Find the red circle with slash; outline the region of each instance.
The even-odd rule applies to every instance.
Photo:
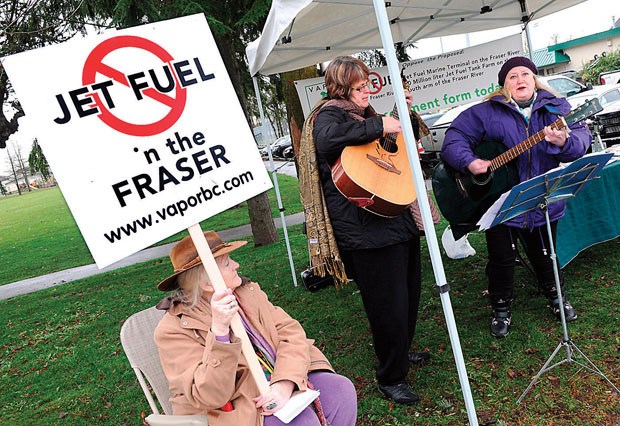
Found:
[[[142,91],[143,95],[163,104],[170,109],[167,115],[159,120],[149,124],[138,124],[128,122],[116,116],[106,108],[100,98],[98,93],[93,93],[92,96],[100,111],[99,118],[110,127],[122,133],[133,136],[152,136],[164,132],[177,122],[184,110],[186,102],[186,89],[181,86],[177,79],[174,97],[162,93],[152,88],[148,88]],[[82,76],[82,85],[89,85],[95,83],[97,74],[101,74],[123,85],[130,86],[124,73],[104,63],[104,59],[108,54],[123,48],[135,48],[144,50],[155,56],[164,63],[170,64],[174,58],[160,46],[152,41],[141,37],[128,35],[113,37],[104,41],[95,47],[86,60]]]
[[[371,95],[374,95],[380,92],[383,87],[383,80],[381,76],[377,73],[373,71],[369,73],[369,83],[370,81],[369,91]],[[373,77],[377,82],[376,84],[373,80]]]

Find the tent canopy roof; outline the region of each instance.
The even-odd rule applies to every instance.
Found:
[[[346,55],[382,47],[372,0],[274,0],[261,37],[249,44],[246,50],[252,76],[259,72],[266,75],[302,68],[310,65],[328,61],[339,55]],[[582,2],[584,0],[447,0],[440,2],[433,0],[395,0],[386,2],[394,42],[412,42],[425,38],[461,34],[510,26],[550,14]]]

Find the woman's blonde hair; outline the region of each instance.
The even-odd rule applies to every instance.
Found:
[[[500,86],[500,87],[485,97],[484,100],[489,100],[494,97],[498,96],[502,96],[504,101],[509,102],[513,99],[512,98],[510,92],[505,86]],[[536,90],[541,90],[539,89],[545,90],[557,97],[561,97],[561,95],[556,92],[550,87],[541,82],[538,77],[534,75],[535,82],[535,86]]]
[[[363,62],[356,58],[349,56],[340,56],[331,61],[325,72],[325,82],[328,99],[343,99],[347,100],[350,98],[353,84],[361,80],[367,80],[369,75],[369,69]]]
[[[177,280],[179,287],[171,296],[173,301],[179,302],[185,305],[188,310],[196,306],[202,296],[202,288],[201,283],[206,282],[210,285],[210,282],[202,263],[178,275]]]

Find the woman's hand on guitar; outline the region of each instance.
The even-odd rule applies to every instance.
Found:
[[[469,164],[467,168],[473,175],[477,175],[486,173],[492,161],[480,159],[476,159]]]
[[[383,128],[384,134],[395,133],[399,133],[402,131],[400,121],[390,116],[383,116],[382,118],[383,124]]]
[[[563,147],[565,145],[567,138],[567,134],[564,129],[560,130],[554,129],[549,126],[545,126],[543,130],[545,136],[545,140],[559,147]]]

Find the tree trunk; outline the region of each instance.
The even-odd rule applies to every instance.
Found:
[[[14,162],[12,157],[8,151],[7,149],[7,154],[11,167],[14,179],[17,187],[18,193],[20,195],[22,195],[18,180],[17,174],[15,168]]]
[[[255,244],[257,246],[267,245],[278,241],[275,224],[271,215],[271,210],[266,191],[248,200],[248,213]],[[249,111],[246,101],[246,96],[242,80],[242,71],[235,55],[234,44],[232,38],[220,37],[217,40],[217,45],[234,87],[238,98],[244,112]],[[247,120],[250,126],[251,121]]]
[[[287,113],[287,118],[289,125],[293,149],[296,155],[298,153],[302,129],[304,121],[304,117],[302,107],[293,81],[317,77],[318,75],[317,70],[315,66],[310,66],[305,68],[293,71],[283,73],[281,75],[284,88],[284,96]]]
[[[278,237],[273,219],[271,215],[271,208],[268,201],[267,193],[265,192],[247,200],[248,206],[248,210],[255,246],[261,246],[270,244],[278,241]]]
[[[14,146],[14,150],[19,166],[21,169],[22,175],[28,192],[32,192],[28,178],[28,170],[27,170],[22,156],[21,149]]]

